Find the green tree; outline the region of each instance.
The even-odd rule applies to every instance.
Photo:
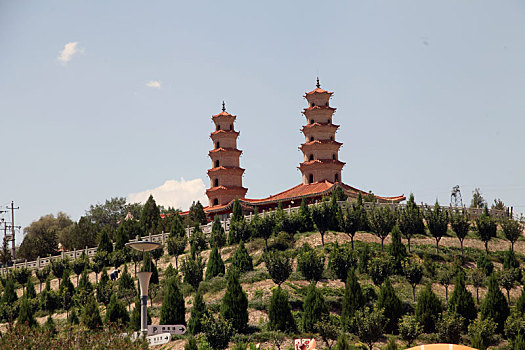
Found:
[[[129,314],[126,310],[125,306],[120,302],[115,293],[111,297],[110,303],[107,307],[105,318],[105,323],[111,323],[121,325],[126,325],[130,319]]]
[[[137,290],[136,290],[134,282],[131,276],[128,272],[127,265],[125,265],[123,272],[119,279],[118,284],[118,294],[119,298],[124,298],[128,305],[128,311],[130,308],[131,303],[137,294]],[[108,285],[108,292],[111,292],[111,289]],[[107,273],[103,272],[105,273],[107,279]],[[102,283],[102,277],[101,280]]]
[[[210,245],[213,246],[217,246],[218,248],[222,248],[226,243],[226,237],[224,229],[221,222],[219,218],[219,216],[215,216],[212,226],[212,230],[210,238]]]
[[[501,225],[503,232],[505,236],[511,243],[511,251],[514,251],[514,244],[523,233],[523,229],[522,224],[518,221],[511,218],[507,218],[501,221]]]
[[[195,295],[192,308],[191,309],[191,315],[188,326],[190,333],[194,335],[199,333],[203,330],[202,325],[203,317],[208,314],[206,306],[203,299],[202,293],[200,289],[198,289]]]
[[[389,206],[375,206],[368,214],[369,224],[371,229],[374,234],[380,238],[381,242],[381,251],[383,251],[384,242],[385,238],[389,235],[393,228],[396,222],[397,216],[395,211]]]
[[[61,280],[65,270],[66,270],[67,266],[67,261],[63,259],[51,259],[51,269],[53,273],[53,274],[59,281],[59,285],[61,284]]]
[[[185,345],[184,350],[198,350],[197,342],[196,341],[195,336],[194,338],[193,336],[189,338],[187,343]]]
[[[442,305],[439,299],[433,292],[429,283],[426,287],[419,295],[416,306],[415,313],[418,322],[422,325],[425,332],[430,333],[434,332],[436,323],[439,315],[442,311]]]
[[[28,299],[32,299],[36,298],[36,291],[33,283],[31,279],[29,278],[26,284],[26,295]]]
[[[187,223],[191,226],[195,224],[196,223],[203,225],[207,223],[206,213],[205,215],[204,209],[200,201],[196,201],[198,202],[193,202],[189,209],[188,218],[189,222]]]
[[[329,310],[324,298],[320,290],[316,288],[315,284],[313,281],[308,288],[307,296],[305,297],[303,305],[302,330],[305,332],[316,332],[317,330],[315,326],[318,320],[329,315]]]
[[[14,280],[12,275],[10,273],[7,278],[5,282],[4,291],[2,298],[3,303],[10,305],[12,305],[18,298],[15,289]]]
[[[439,243],[442,237],[445,236],[448,228],[448,212],[442,209],[436,199],[433,209],[427,208],[427,212],[425,217],[429,231],[436,241],[436,253],[439,254]]]
[[[102,321],[98,307],[94,297],[91,294],[88,299],[87,303],[84,307],[81,319],[82,323],[86,327],[91,330],[99,329],[102,325]]]
[[[241,240],[235,253],[232,260],[232,267],[236,268],[240,272],[245,272],[253,270],[253,266],[252,259],[245,246],[242,240]]]
[[[186,236],[170,236],[167,240],[167,244],[168,254],[175,257],[176,263],[176,267],[178,270],[178,257],[182,254],[184,253],[186,246],[188,241]]]
[[[405,209],[399,212],[398,225],[403,235],[407,239],[408,245],[408,250],[410,253],[411,249],[410,242],[412,237],[415,235],[425,235],[425,228],[423,220],[423,216],[419,207],[415,202],[414,195],[411,193]]]
[[[437,324],[437,331],[438,339],[442,342],[456,344],[460,342],[462,330],[464,326],[465,320],[462,316],[454,312],[448,311],[441,315]]]
[[[363,295],[362,290],[357,278],[353,269],[350,269],[347,278],[345,286],[345,291],[342,305],[341,320],[342,325],[344,329],[349,330],[351,329],[353,319],[356,311],[363,307],[365,303],[365,299]]]
[[[457,274],[456,281],[452,294],[448,303],[448,311],[455,313],[463,317],[464,319],[463,329],[466,330],[470,322],[474,320],[477,316],[477,311],[472,294],[466,289],[465,282],[464,272],[462,271]]]
[[[324,239],[325,233],[329,230],[334,219],[333,214],[332,208],[328,202],[322,202],[321,204],[313,207],[312,213],[312,217],[315,224],[321,236],[322,242],[324,248]]]
[[[156,204],[156,203],[152,195],[150,195],[143,208],[140,217],[140,222],[142,226],[142,229],[145,234],[151,233],[155,234],[158,231],[160,219],[160,211]]]
[[[357,231],[359,231],[363,225],[361,221],[362,217],[361,212],[359,208],[356,204],[351,204],[342,214],[341,227],[340,227],[342,231],[350,237],[351,241],[351,245],[352,251],[354,248],[354,237]]]
[[[368,266],[368,273],[372,280],[375,285],[379,286],[392,274],[393,268],[393,263],[391,257],[383,254],[371,260]]]
[[[268,240],[272,235],[275,229],[276,224],[275,223],[275,218],[273,214],[268,214],[263,217],[257,220],[256,221],[253,226],[254,231],[254,235],[261,237],[265,240],[265,249],[268,250]]]
[[[25,267],[20,267],[22,268],[17,268],[13,270],[13,275],[16,281],[22,286],[23,290],[23,294],[25,295],[25,286],[27,282],[31,275],[31,271]]]
[[[245,221],[244,217],[242,215],[242,219],[238,220],[231,219],[230,224],[228,239],[228,244],[235,244],[241,241],[248,241],[251,236],[251,225]]]
[[[441,269],[439,273],[438,278],[440,284],[445,287],[446,295],[446,300],[448,304],[448,289],[454,278],[455,272],[447,266],[446,266]]]
[[[490,216],[487,208],[485,208],[483,214],[478,217],[475,221],[476,225],[476,231],[481,240],[484,242],[485,246],[486,253],[488,254],[488,244],[490,240],[496,236],[497,228],[497,223],[495,219]]]
[[[499,274],[499,282],[501,286],[502,287],[506,290],[508,303],[510,304],[510,292],[514,287],[519,275],[521,271],[517,268],[511,268],[507,269],[503,269]]]
[[[476,290],[476,301],[479,306],[479,288],[485,285],[485,275],[482,269],[478,268],[476,268],[472,270],[471,279],[472,284]]]
[[[420,283],[423,276],[423,270],[421,266],[421,265],[414,261],[410,261],[412,262],[407,263],[405,267],[405,276],[410,285],[411,285],[413,293],[413,297],[414,303],[416,300],[416,293],[415,293],[417,285]]]
[[[112,226],[115,230],[118,226],[118,223],[122,221],[125,217],[127,212],[126,197],[113,197],[112,199],[106,200],[104,204],[90,205],[90,209],[86,212],[86,216],[89,220],[100,228],[107,226]]]
[[[481,319],[484,320],[490,318],[496,322],[497,326],[497,333],[503,333],[505,320],[506,320],[510,313],[510,311],[506,300],[503,294],[500,290],[496,276],[491,275],[488,282],[488,290],[484,300],[481,306]]]
[[[272,295],[268,311],[269,319],[269,326],[271,330],[287,332],[295,331],[296,327],[295,321],[292,315],[290,307],[288,300],[288,296],[286,292],[279,286],[273,289]]]
[[[490,317],[485,319],[479,317],[471,323],[468,328],[468,333],[471,339],[473,346],[480,350],[485,349],[490,345],[494,343],[494,340],[497,329],[497,324]]]
[[[477,268],[481,269],[488,278],[493,272],[494,270],[494,265],[490,259],[487,255],[480,255],[480,256],[477,261]]]
[[[307,200],[304,198],[302,198],[301,203],[301,205],[299,209],[299,214],[301,225],[300,232],[310,232],[314,230],[314,224],[311,212],[308,206]]]
[[[463,244],[464,240],[468,233],[470,228],[469,218],[469,214],[467,210],[462,210],[462,212],[452,212],[450,220],[451,227],[460,242],[462,256],[463,254]]]
[[[340,245],[336,242],[331,252],[330,253],[328,266],[336,275],[342,282],[346,282],[347,278],[348,271],[351,269],[356,268],[357,264],[357,255],[352,248],[348,247],[348,245]]]
[[[367,306],[362,310],[357,310],[355,318],[355,324],[356,334],[363,342],[367,344],[369,350],[373,350],[373,343],[380,339],[383,335],[384,329],[386,322],[382,309],[375,308],[371,311]]]
[[[482,209],[487,208],[487,203],[483,197],[481,192],[479,188],[475,188],[475,189],[473,192],[473,194],[470,207],[473,208],[478,208]]]
[[[49,265],[46,265],[45,267],[35,270],[35,274],[39,282],[39,292],[42,292],[42,283],[44,283],[47,279],[50,274],[51,270]]]
[[[350,346],[344,333],[341,333],[338,338],[336,343],[333,349],[336,350],[350,350],[352,349]]]
[[[101,229],[100,236],[99,236],[97,252],[102,251],[106,252],[107,254],[111,254],[113,251],[113,244],[112,244],[109,232],[109,227],[105,227]]]
[[[525,335],[525,319],[524,315],[520,312],[516,310],[514,310],[507,319],[505,323],[505,328],[504,328],[507,339],[514,343],[516,339],[519,335]]]
[[[150,278],[150,284],[158,284],[159,282],[159,278],[158,271],[156,267],[151,261],[151,256],[149,252],[145,253],[145,258],[142,266],[141,271],[147,271],[152,272],[152,274]]]
[[[172,277],[168,281],[166,287],[165,285],[164,298],[160,312],[160,324],[179,324],[186,325],[185,316],[185,305],[183,296],[178,286],[177,279]]]
[[[33,327],[37,325],[30,302],[26,297],[22,297],[21,302],[20,309],[18,317],[18,324],[22,324],[26,323],[28,326]]]
[[[80,275],[84,270],[87,266],[87,262],[88,263],[85,259],[81,258],[80,258],[73,260],[71,264],[71,267],[73,271],[76,275],[76,279],[77,285],[77,287],[79,283],[79,279]]]
[[[276,251],[271,251],[264,254],[263,257],[266,267],[274,283],[275,283],[280,287],[283,282],[289,277],[292,271],[292,263],[291,259],[284,254],[280,252]]]
[[[248,299],[239,282],[236,271],[229,271],[227,278],[227,288],[221,304],[221,315],[227,320],[231,321],[233,328],[239,331],[245,330],[248,322]]]
[[[402,315],[403,311],[403,306],[401,300],[397,296],[391,284],[389,279],[386,279],[380,289],[376,306],[381,309],[385,309],[383,314],[386,320],[385,329],[386,332],[391,333],[397,332],[397,327],[399,320]]]
[[[58,235],[59,241],[65,249],[73,250],[71,249],[83,249],[86,247],[92,247],[97,245],[97,236],[100,229],[97,225],[92,222],[90,218],[86,216],[81,216],[78,223],[74,223],[66,229],[61,231]]]
[[[423,327],[418,321],[416,316],[412,314],[405,314],[402,318],[399,324],[399,331],[400,335],[403,340],[407,341],[407,346],[410,347],[413,341],[417,339],[423,332]]]
[[[106,269],[103,269],[100,281],[97,284],[95,290],[96,288],[96,297],[97,301],[105,305],[106,306],[109,304],[111,296],[113,293],[109,279],[109,277]]]
[[[403,272],[403,262],[407,255],[406,249],[404,245],[401,240],[401,232],[398,226],[396,224],[391,232],[392,242],[389,247],[389,253],[393,259],[393,268],[395,273],[400,274]]]
[[[84,290],[80,288],[75,289],[70,279],[69,270],[67,269],[64,273],[62,282],[60,285],[58,293],[59,298],[62,308],[66,310],[66,317],[68,314],[69,310],[73,305],[74,299],[76,292],[79,294],[83,294]],[[86,304],[84,304],[79,300],[78,304],[82,306]]]
[[[181,267],[181,271],[184,277],[184,282],[190,284],[196,291],[200,283],[203,279],[203,271],[204,265],[201,257],[186,257],[183,261]]]
[[[325,258],[323,254],[317,253],[314,249],[310,248],[305,250],[298,256],[297,261],[297,270],[308,280],[317,282],[321,280],[324,269]]]
[[[194,248],[196,252],[200,252],[206,249],[207,249],[208,244],[207,243],[206,238],[203,232],[198,224],[197,223],[194,227],[189,239],[190,243],[190,245]]]
[[[212,349],[217,350],[222,350],[226,349],[231,338],[234,332],[234,328],[231,323],[231,322],[225,319],[221,316],[217,318],[213,317],[213,315],[203,315],[203,327],[205,334],[206,341],[208,342]]]
[[[209,257],[207,264],[206,273],[206,280],[208,280],[214,277],[225,273],[225,266],[217,246],[213,246],[212,250]]]
[[[183,224],[183,220],[182,219],[178,213],[174,213],[172,219],[172,224],[170,229],[170,233],[169,237],[185,237],[186,235],[186,231]]]

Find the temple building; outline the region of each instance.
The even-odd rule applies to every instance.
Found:
[[[318,78],[316,88],[303,96],[309,105],[301,111],[307,120],[301,130],[306,140],[299,147],[304,157],[298,168],[302,175],[302,182],[294,187],[266,198],[258,199],[245,198],[248,189],[242,186],[242,177],[245,170],[240,167],[239,158],[242,152],[237,147],[237,139],[240,133],[234,129],[234,123],[236,116],[227,112],[223,101],[222,112],[211,117],[215,125],[215,129],[210,136],[213,142],[213,148],[209,153],[212,163],[208,173],[210,180],[210,186],[206,191],[210,204],[204,208],[211,220],[216,215],[223,215],[231,213],[234,200],[238,198],[245,212],[251,212],[257,208],[259,212],[277,207],[281,202],[284,207],[300,205],[304,198],[310,203],[330,195],[335,188],[340,187],[350,199],[356,198],[360,192],[363,195],[370,194],[342,182],[342,168],[346,164],[339,159],[339,150],[342,144],[335,139],[339,125],[333,124],[333,115],[336,109],[330,106],[330,99],[333,93],[322,89]],[[384,197],[375,195],[376,200],[380,202],[397,203],[406,199],[403,195],[392,197]]]

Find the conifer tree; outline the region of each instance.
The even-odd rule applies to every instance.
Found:
[[[397,332],[397,326],[400,318],[403,312],[403,306],[401,300],[397,296],[391,284],[389,279],[386,280],[381,287],[378,297],[377,303],[377,307],[384,310],[384,315],[386,319],[385,330],[388,333],[392,333]]]
[[[208,312],[202,296],[202,292],[199,288],[195,295],[192,308],[191,309],[191,315],[188,326],[190,333],[194,335],[200,333],[202,330],[202,321],[204,315],[208,314]]]
[[[227,290],[222,300],[221,309],[221,314],[226,320],[230,321],[233,327],[238,331],[244,331],[248,322],[248,300],[245,292],[243,291],[238,279],[237,272],[234,270],[230,270],[227,279]]]
[[[271,330],[286,332],[290,332],[296,329],[295,321],[292,315],[286,291],[282,290],[280,286],[273,289],[272,295],[268,311],[269,319],[269,325]]]
[[[266,267],[274,283],[276,283],[279,287],[289,277],[292,271],[292,260],[282,253],[277,251],[271,251],[264,254],[263,257]]]
[[[425,228],[423,220],[423,216],[420,209],[415,202],[414,195],[411,193],[405,209],[400,212],[398,222],[399,227],[403,235],[407,239],[408,245],[408,251],[410,252],[411,247],[410,244],[411,238],[415,235],[419,234],[423,235],[425,232]]]
[[[240,202],[238,198],[236,198],[233,204],[232,210],[231,221],[241,221],[244,217],[242,212],[242,208],[240,204]]]
[[[160,212],[152,195],[150,195],[143,208],[141,213],[140,220],[143,232],[146,234],[152,233],[153,234],[157,233],[159,226],[160,216]]]
[[[327,305],[323,296],[320,290],[316,288],[315,284],[313,281],[308,288],[308,292],[303,304],[302,330],[305,332],[315,332],[316,330],[315,324],[316,324],[318,320],[329,315],[329,311]]]
[[[484,300],[481,306],[481,319],[484,320],[490,318],[496,322],[497,326],[497,332],[502,334],[504,327],[505,321],[509,315],[510,311],[506,300],[503,294],[499,288],[498,282],[496,276],[492,275],[489,279],[488,284],[488,290]]]
[[[57,332],[56,327],[56,326],[51,315],[49,315],[46,321],[43,326],[43,328],[51,333],[51,334],[56,335]]]
[[[516,311],[525,316],[525,288],[523,288],[520,296],[516,302],[516,306],[515,307]]]
[[[26,295],[28,299],[31,299],[36,298],[36,291],[33,283],[31,279],[32,278],[29,278],[26,285]]]
[[[283,231],[283,224],[287,215],[284,211],[282,201],[279,201],[277,208],[273,216],[274,216],[275,227],[274,228],[274,233],[277,234],[282,231]]]
[[[125,325],[128,323],[130,319],[129,314],[126,310],[125,306],[120,302],[115,294],[112,294],[110,302],[107,308],[105,319],[105,323],[112,323],[116,324]]]
[[[211,251],[207,265],[206,272],[206,280],[208,280],[214,277],[225,273],[225,266],[217,246],[213,246],[212,251]]]
[[[341,223],[343,220],[343,216],[341,208],[337,202],[340,201],[346,201],[346,196],[340,186],[335,186],[335,189],[332,191],[330,201],[331,218],[330,222],[329,229],[335,232],[340,230]]]
[[[94,297],[91,294],[88,299],[87,303],[84,307],[82,315],[82,324],[91,330],[99,329],[102,325],[102,321],[98,307]]]
[[[150,280],[150,284],[158,284],[159,280],[158,271],[156,267],[151,261],[151,256],[149,252],[145,253],[145,257],[143,265],[141,271],[147,271],[152,272],[152,274]]]
[[[436,241],[436,251],[439,255],[439,243],[442,237],[445,236],[448,228],[448,212],[442,209],[439,204],[437,199],[432,210],[428,210],[427,214],[425,217],[429,231]]]
[[[18,318],[18,323],[21,324],[27,323],[28,326],[32,327],[36,325],[37,324],[35,319],[31,305],[28,299],[24,296],[21,300],[21,303]]]
[[[193,202],[191,206],[190,207],[188,217],[187,215],[188,225],[190,226],[196,223],[203,225],[207,223],[207,219],[203,206],[199,201],[196,202]]]
[[[385,238],[389,235],[393,228],[396,222],[396,213],[388,206],[376,206],[368,213],[369,224],[372,231],[381,241],[381,251],[383,251]]]
[[[184,350],[198,350],[197,342],[196,341],[195,337],[190,337],[185,345]]]
[[[167,283],[164,293],[164,299],[161,307],[160,318],[160,324],[181,324],[186,325],[185,316],[185,306],[184,299],[178,285],[176,278],[170,278]]]
[[[253,264],[252,259],[245,246],[243,241],[241,240],[235,253],[232,260],[232,267],[236,268],[240,272],[245,272],[253,270]]]
[[[97,252],[105,252],[110,255],[113,251],[113,245],[111,241],[111,239],[109,235],[109,228],[106,226],[101,230],[98,241],[98,245]]]
[[[186,237],[186,231],[183,224],[182,220],[179,214],[178,213],[174,213],[173,215],[171,228],[169,237]]]
[[[96,295],[97,301],[105,305],[106,306],[109,304],[112,293],[112,289],[110,285],[109,278],[108,274],[106,269],[103,269],[100,281],[97,283],[96,288]],[[122,281],[122,276],[121,279]]]
[[[210,238],[210,245],[213,246],[217,246],[218,248],[222,248],[226,243],[226,237],[224,229],[218,215],[216,215],[213,222],[212,226],[212,230]]]
[[[393,268],[395,273],[400,274],[402,273],[403,260],[406,258],[407,254],[406,249],[404,245],[401,240],[401,231],[397,225],[395,225],[391,232],[391,236],[392,242],[389,247],[389,253],[393,259]]]
[[[364,305],[365,301],[360,285],[353,269],[350,269],[347,278],[345,286],[345,291],[342,305],[341,322],[344,329],[350,330],[352,323],[356,310],[360,309]]]
[[[299,214],[301,225],[300,232],[310,232],[314,230],[314,223],[312,217],[311,212],[308,206],[307,200],[304,198],[302,198],[301,203],[301,205],[299,209]]]
[[[251,225],[247,223],[242,215],[240,220],[231,220],[230,225],[228,237],[228,244],[233,244],[238,243],[242,240],[247,242],[251,236]]]
[[[418,322],[422,325],[425,332],[430,333],[435,331],[435,326],[439,315],[442,311],[442,306],[440,301],[436,295],[432,291],[430,284],[427,284],[424,290],[420,292],[417,301],[415,312],[416,317]]]
[[[473,297],[471,293],[466,289],[465,285],[465,281],[464,272],[460,271],[457,275],[455,285],[452,294],[448,303],[448,311],[456,313],[462,316],[464,319],[463,329],[467,331],[468,324],[472,321],[477,317],[477,312]]]
[[[186,257],[183,261],[181,267],[181,271],[184,277],[184,282],[190,284],[196,291],[200,283],[203,279],[203,273],[204,265],[201,257],[197,256],[198,257]]]
[[[115,250],[125,251],[125,244],[128,243],[130,238],[136,230],[135,226],[136,221],[132,220],[123,220],[116,230],[115,235]]]
[[[69,269],[66,269],[63,275],[63,279],[60,285],[59,290],[58,296],[59,295],[60,304],[66,311],[66,316],[69,310],[73,305],[74,297],[76,292],[72,282],[71,282],[69,273]],[[78,303],[80,306],[84,305],[82,301]],[[83,291],[78,287],[78,293]]]

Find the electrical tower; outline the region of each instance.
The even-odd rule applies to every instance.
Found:
[[[461,194],[460,187],[461,186],[457,185],[453,187],[451,193],[450,206],[453,207],[458,207],[462,208],[463,206],[462,198]]]

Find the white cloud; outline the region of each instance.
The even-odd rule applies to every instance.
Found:
[[[205,194],[205,185],[202,179],[199,178],[187,181],[182,177],[180,181],[174,180],[168,180],[162,185],[153,189],[144,191],[137,193],[132,193],[128,195],[128,202],[133,203],[138,202],[142,203],[146,202],[150,194],[153,196],[158,205],[162,205],[166,207],[170,206],[177,209],[188,210],[193,201],[199,200],[205,207],[208,202],[207,196]]]
[[[66,44],[65,43],[64,49],[59,52],[59,56],[56,58],[63,64],[67,64],[73,57],[75,55],[80,52],[80,53],[84,53],[84,49],[78,48],[78,42],[70,42]]]
[[[147,87],[159,89],[161,88],[161,82],[159,81],[153,80],[146,83],[146,85]]]

